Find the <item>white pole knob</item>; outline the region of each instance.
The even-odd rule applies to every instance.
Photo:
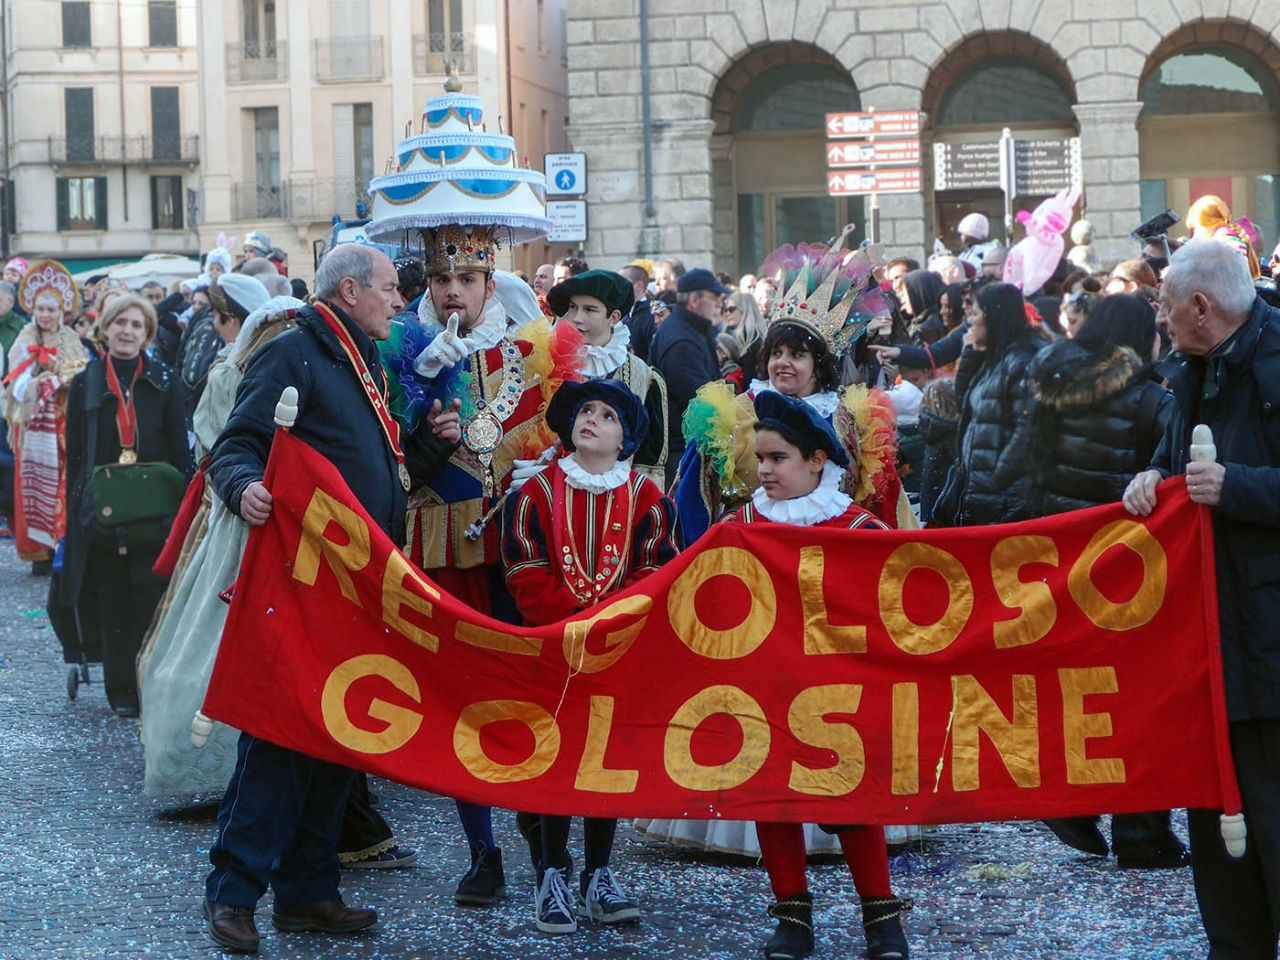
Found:
[[[276,424],[286,429],[291,429],[296,421],[298,413],[298,393],[296,388],[292,386],[286,386],[283,391],[275,409],[274,420]]]
[[[211,735],[214,727],[214,721],[201,711],[197,710],[193,718],[191,729],[191,741],[194,748],[199,749],[204,747]]]
[[[1220,818],[1220,830],[1227,853],[1234,859],[1239,859],[1243,857],[1246,849],[1247,829],[1243,814],[1226,815],[1222,814]]]
[[[1192,440],[1189,450],[1191,462],[1216,462],[1216,448],[1211,430],[1206,424],[1201,423],[1194,427],[1192,433]]]

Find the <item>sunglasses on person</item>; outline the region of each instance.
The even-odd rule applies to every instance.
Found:
[[[722,306],[721,310],[722,314],[729,314],[739,312],[741,308],[737,304],[727,303]]]

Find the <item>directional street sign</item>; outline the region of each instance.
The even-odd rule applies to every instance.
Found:
[[[920,129],[919,112],[912,110],[894,111],[827,113],[827,133],[830,138],[863,138],[873,136],[888,136],[907,137],[918,136]]]
[[[552,221],[552,227],[547,238],[547,243],[576,243],[585,242],[587,238],[587,204],[585,200],[547,201],[546,208],[547,217]]]
[[[854,141],[837,141],[827,143],[827,165],[831,168],[842,168],[887,165],[920,164],[920,141],[916,140],[881,140],[872,142]]]
[[[828,171],[828,195],[864,195],[888,193],[910,193],[919,192],[921,185],[921,172],[920,167],[879,169],[872,171]]]
[[[585,153],[549,153],[544,155],[544,169],[546,180],[546,192],[548,196],[579,196],[587,194],[587,162]]]
[[[1014,150],[1014,196],[1041,196],[1055,193],[1063,189],[1082,182],[1082,162],[1079,137],[1071,139],[1015,141]]]
[[[956,190],[999,189],[1001,185],[999,145],[998,141],[975,143],[934,143],[934,191]]]

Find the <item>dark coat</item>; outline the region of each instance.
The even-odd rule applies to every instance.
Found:
[[[917,369],[935,369],[954,362],[961,355],[963,348],[963,339],[968,329],[968,325],[965,321],[935,342],[923,347],[906,344],[896,344],[901,351],[897,366]]]
[[[60,600],[74,606],[79,596],[90,551],[89,525],[91,510],[85,508],[94,466],[118,463],[121,447],[116,419],[118,402],[102,375],[104,358],[94,357],[88,366],[70,381],[66,414],[67,486],[67,529]],[[167,462],[190,476],[193,470],[186,431],[172,370],[163,363],[148,356],[136,384],[133,402],[137,423],[135,447],[139,462]],[[134,548],[127,554],[131,575],[137,583],[152,579],[150,569],[163,544],[157,543],[141,550]],[[90,381],[102,383],[99,396],[94,457],[89,461],[90,398],[87,391]]]
[[[919,434],[924,443],[924,454],[919,473],[920,520],[926,524],[931,520],[933,505],[946,480],[949,469],[956,456],[956,439],[958,424],[956,420],[944,418],[922,408],[919,414]]]
[[[183,401],[187,427],[191,428],[194,412],[207,382],[208,371],[217,355],[224,345],[222,337],[216,328],[212,311],[204,309],[192,316],[178,348],[177,370]]]
[[[1218,461],[1227,467],[1220,502],[1212,510],[1219,614],[1228,720],[1280,719],[1280,540],[1280,311],[1257,298],[1246,323],[1210,358],[1182,357],[1169,381],[1177,403],[1151,465],[1167,476],[1186,472],[1193,424],[1206,423],[1213,432]],[[1206,367],[1212,364],[1215,382],[1205,389]]]
[[[960,493],[958,525],[964,526],[1010,522],[1029,518],[1033,514],[1030,451],[1035,400],[1028,369],[1035,352],[1033,346],[1014,345],[997,361],[985,365],[982,352],[968,351],[962,356],[956,379],[961,404],[958,455],[964,470],[964,482]]]
[[[631,351],[642,360],[647,361],[651,344],[657,328],[650,307],[650,301],[646,298],[635,303],[624,321],[628,328],[631,336]]]
[[[720,379],[720,369],[715,350],[715,326],[712,321],[689,311],[677,303],[657,331],[650,347],[649,365],[661,373],[667,383],[669,448],[668,453],[668,482],[672,478],[684,448],[682,421],[684,411],[700,387],[709,382]]]
[[[374,522],[398,544],[404,543],[406,500],[394,455],[357,374],[337,338],[318,311],[310,306],[299,312],[298,327],[274,338],[254,353],[237,392],[235,404],[221,435],[212,449],[207,478],[223,501],[238,515],[242,492],[252,482],[262,479],[275,430],[274,411],[284,387],[293,385],[298,391],[298,419],[290,432],[330,460]],[[453,447],[435,439],[426,425],[424,436],[406,437],[403,444],[411,471],[419,482],[448,457]],[[341,310],[334,308],[352,335],[375,378],[383,375],[373,343]]]
[[[1063,340],[1042,349],[1031,365],[1031,374],[1037,399],[1032,447],[1039,515],[1048,515],[1119,501],[1132,477],[1147,467],[1173,410],[1173,395],[1151,375],[1150,368],[1129,347],[1120,347],[1101,361],[1075,341]]]

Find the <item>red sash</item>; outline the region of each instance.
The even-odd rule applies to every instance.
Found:
[[[57,347],[50,348],[35,344],[27,345],[28,357],[15,367],[3,380],[0,385],[7,385],[34,364],[53,366],[52,365],[57,356]]]

